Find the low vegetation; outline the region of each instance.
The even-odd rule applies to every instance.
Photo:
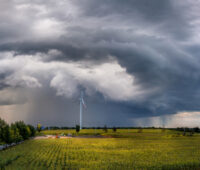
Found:
[[[200,164],[199,160],[200,156],[200,136],[197,132],[191,137],[187,131],[185,137],[181,131],[167,130],[163,131],[162,129],[144,129],[138,133],[139,129],[118,129],[114,133],[113,129],[107,129],[107,132],[101,129],[83,129],[77,134],[84,135],[100,134],[106,137],[103,138],[83,138],[75,137],[77,138],[53,139],[46,139],[28,140],[21,144],[3,151],[0,151],[0,165],[2,169],[35,169],[39,170],[42,169],[100,169],[156,169],[200,169]],[[52,130],[42,131],[39,133],[50,134],[57,134],[61,133],[65,134],[70,133],[76,133],[74,128],[73,130]]]
[[[19,121],[9,125],[4,121],[0,119],[0,143],[5,144],[25,140],[26,141],[18,145],[0,151],[0,169],[18,169],[22,170],[31,169],[48,169],[52,170],[59,169],[117,169],[157,169],[200,169],[200,139],[199,128],[179,128],[175,129],[153,128],[133,128],[121,129],[117,127],[109,128],[105,125],[103,128],[85,129],[80,130],[80,126],[76,126],[74,129],[62,128],[57,128],[54,130],[42,130],[42,127],[39,123],[36,128],[37,132],[33,126],[27,125],[23,122]],[[67,138],[53,138],[26,140],[25,139],[35,135],[54,135],[71,136]]]

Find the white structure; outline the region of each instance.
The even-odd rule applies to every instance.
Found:
[[[82,106],[86,107],[85,103],[84,102],[83,95],[83,91],[81,91],[80,100],[80,129],[82,129],[82,117],[83,107]]]

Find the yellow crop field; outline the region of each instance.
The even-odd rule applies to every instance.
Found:
[[[107,129],[107,130],[106,134],[103,129],[83,129],[78,133],[76,133],[75,129],[68,129],[64,130],[60,129],[58,130],[45,130],[38,134],[39,135],[49,135],[64,134],[66,135],[71,134],[80,136],[83,135],[106,135],[104,136],[113,135],[120,135],[121,137],[124,136],[129,135],[126,137],[131,137],[133,135],[135,136],[139,131],[139,129],[117,129],[117,132],[113,132],[113,129]],[[178,132],[170,130],[167,130],[167,128],[164,132],[166,133],[163,133],[163,130],[161,129],[142,129],[143,136],[145,136],[146,133],[148,137],[148,134],[155,135],[160,135],[158,136],[165,134],[169,135],[170,134],[177,134]]]
[[[102,138],[90,138],[86,137],[84,138],[78,137],[62,139],[35,139],[26,141],[21,144],[6,150],[0,152],[0,165],[2,169],[13,169],[26,170],[59,169],[57,170],[66,169],[120,169],[124,170],[133,169],[200,169],[200,136],[196,134],[192,136],[183,136],[177,132],[171,131],[161,132],[161,130],[145,130],[140,133],[135,130],[127,131],[129,130],[118,130],[116,133],[117,138],[109,136],[113,134],[110,129],[110,135],[108,131],[108,138],[104,137]],[[93,129],[80,132],[82,133],[92,133]],[[54,133],[52,130],[48,133]],[[47,135],[48,132],[44,131]],[[63,132],[61,129],[59,132]]]

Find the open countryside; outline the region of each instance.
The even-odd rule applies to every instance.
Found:
[[[200,170],[200,0],[44,0],[0,0],[0,170]]]
[[[187,131],[184,137],[182,132],[173,130],[153,129],[118,129],[115,133],[111,128],[106,132],[102,129],[83,129],[78,133],[73,129],[71,130],[48,130],[42,131],[36,135],[49,136],[40,140],[37,136],[35,139],[28,140],[21,144],[7,149],[0,152],[0,167],[3,169],[59,169],[119,169],[198,169],[200,166],[200,134],[196,133],[192,135]],[[62,135],[72,134],[72,137],[56,138],[56,134],[64,134]]]

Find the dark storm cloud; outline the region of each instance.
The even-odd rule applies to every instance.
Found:
[[[51,89],[45,88],[47,89],[36,90],[33,95],[32,93],[31,100],[32,101],[29,107],[32,108],[28,110],[29,117],[26,121],[33,124],[41,123],[45,126],[53,125],[62,126],[74,126],[79,123],[79,101],[78,99],[79,95],[75,95],[72,99],[67,99],[61,96],[56,96],[54,91]],[[149,111],[141,106],[119,102],[115,102],[111,101],[107,102],[101,94],[97,94],[94,96],[85,96],[85,102],[88,107],[83,109],[83,126],[103,126],[106,124],[109,126],[131,126],[132,122],[129,119],[133,118],[133,115],[135,118],[140,117],[145,117],[144,111],[145,112]],[[140,113],[140,115],[137,114]]]
[[[144,0],[139,1],[135,0],[129,0],[125,2],[118,0],[112,0],[94,1],[86,0],[81,2],[81,6],[84,14],[88,16],[105,17],[114,15],[119,18],[123,21],[135,24],[141,24],[142,26],[157,27],[161,32],[165,32],[165,34],[175,36],[173,37],[182,39],[187,37],[191,34],[190,29],[190,24],[187,22],[188,18],[187,14],[185,13],[190,7],[181,3],[180,1],[173,1],[169,0],[165,1],[153,0],[152,1]]]
[[[41,57],[45,63],[58,62],[64,63],[81,61],[90,62],[89,66],[110,62],[112,60],[116,60],[122,67],[126,68],[127,73],[133,76],[136,83],[142,88],[152,92],[144,96],[142,100],[132,100],[124,102],[108,100],[106,104],[101,102],[105,99],[102,97],[100,102],[95,96],[96,92],[89,103],[93,106],[87,111],[92,123],[99,115],[104,121],[110,121],[114,116],[117,122],[122,119],[126,123],[133,117],[137,117],[154,116],[166,114],[174,114],[180,111],[194,111],[200,109],[199,99],[200,69],[199,53],[200,44],[197,37],[199,28],[198,21],[198,7],[199,3],[193,0],[184,2],[178,0],[174,1],[170,0],[163,1],[157,0],[129,0],[125,1],[117,0],[110,0],[94,1],[90,0],[76,1],[61,1],[57,2],[51,1],[46,2],[40,1],[22,1],[18,2],[10,1],[6,2],[2,0],[2,6],[0,14],[0,19],[1,23],[0,30],[0,51],[14,51],[16,58],[19,55],[29,55],[33,56],[39,53],[46,54]],[[61,116],[65,111],[64,104],[68,99],[63,98],[62,101],[57,97],[51,100],[52,114],[58,110]],[[28,80],[37,84],[37,80],[42,81],[43,86],[40,94],[46,96],[52,96],[56,93],[50,90],[47,93],[42,91],[49,88],[47,80],[43,80],[38,76],[36,80],[29,76]],[[0,77],[3,90],[6,76]],[[39,111],[32,108],[31,114],[34,118],[33,110],[39,114]],[[35,108],[39,107],[36,99],[34,99]],[[42,115],[46,115],[48,111],[44,110]],[[70,109],[75,113],[75,106]],[[46,99],[44,96],[44,104]]]

